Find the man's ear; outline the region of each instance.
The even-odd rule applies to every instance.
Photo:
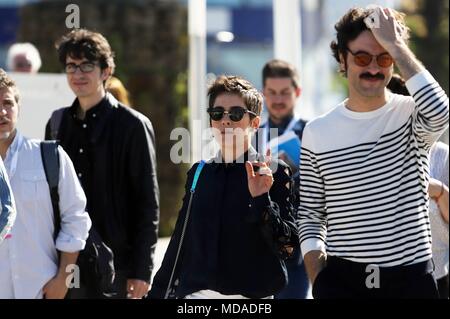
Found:
[[[299,98],[302,92],[302,91],[301,87],[297,87],[295,90],[295,94],[296,98]]]
[[[339,66],[339,70],[344,73],[346,73],[346,63],[344,55],[341,53],[339,53],[339,61],[340,59]]]
[[[107,80],[112,74],[111,75],[112,68],[110,67],[103,69],[101,74],[102,80],[103,82]]]

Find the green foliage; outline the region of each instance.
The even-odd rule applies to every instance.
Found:
[[[406,21],[411,30],[411,35],[410,44],[413,50],[419,59],[437,80],[449,95],[449,0],[435,0],[431,1],[419,0],[413,3],[405,1],[401,10],[407,13]]]

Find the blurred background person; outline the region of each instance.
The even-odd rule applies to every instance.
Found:
[[[9,71],[13,72],[36,73],[38,72],[42,64],[40,55],[38,50],[33,44],[29,43],[14,43],[9,49],[7,55],[7,67]]]
[[[430,181],[428,189],[428,194],[430,198],[429,214],[432,237],[432,254],[435,267],[435,272],[440,298],[445,299],[449,299],[449,233],[448,222],[449,210],[448,206],[449,198],[449,191],[448,187],[449,175],[449,146],[439,141],[434,143],[430,151]],[[406,86],[405,81],[399,74],[394,74],[391,79],[387,87],[392,93],[408,96],[410,95]]]
[[[438,286],[440,299],[449,299],[449,226],[448,222],[449,210],[448,201],[449,203],[449,191],[448,187],[449,177],[449,146],[441,142],[436,142],[431,149],[430,154],[430,182],[428,192],[430,198],[429,213],[432,238],[432,254],[435,267],[435,274]]]
[[[129,98],[129,93],[128,91],[123,84],[117,77],[113,76],[112,76],[107,80],[106,85],[106,91],[110,92],[117,100],[127,106],[131,106],[131,104]]]
[[[262,148],[259,152],[264,153],[266,148],[271,149],[273,155],[277,156],[289,165],[293,173],[293,179],[295,187],[295,201],[293,205],[297,209],[299,205],[298,191],[299,187],[299,176],[298,171],[299,167],[300,151],[303,130],[307,121],[295,115],[295,106],[301,94],[300,79],[297,69],[291,64],[285,61],[277,59],[269,60],[264,66],[262,71],[263,85],[263,91],[268,114],[268,118],[266,122],[260,126],[258,137],[258,147]],[[299,249],[293,258],[286,261],[287,270],[289,279],[288,284],[281,292],[275,295],[275,299],[305,299],[309,297],[310,285]],[[276,136],[272,136],[270,133],[274,128],[277,132]]]

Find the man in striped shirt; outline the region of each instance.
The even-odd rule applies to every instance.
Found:
[[[301,248],[315,298],[436,298],[437,294],[431,258],[431,237],[428,211],[429,149],[448,126],[448,98],[439,85],[416,58],[407,45],[408,30],[403,21],[403,15],[391,9],[378,7],[369,9],[352,8],[336,23],[337,39],[331,43],[333,54],[339,63],[342,72],[348,80],[349,97],[328,113],[310,122],[304,130],[300,166],[300,222]],[[395,62],[412,97],[391,94],[386,88],[392,76]]]

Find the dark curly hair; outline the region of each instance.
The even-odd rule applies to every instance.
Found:
[[[60,63],[65,66],[67,57],[69,56],[76,59],[80,59],[85,58],[90,61],[94,61],[99,62],[101,70],[111,67],[111,76],[114,72],[115,67],[114,58],[114,54],[108,42],[104,36],[99,33],[84,29],[75,29],[61,37],[56,43],[55,46],[57,50]]]
[[[371,15],[374,11],[374,8],[356,8],[356,7],[349,10],[335,25],[336,35],[336,39],[331,42],[330,46],[332,54],[338,63],[340,63],[340,53],[344,58],[346,62],[348,43],[354,40],[363,32],[370,29],[365,25],[364,19]],[[404,20],[405,14],[399,12],[391,9],[396,20],[403,28],[404,32],[402,36],[405,41],[408,41],[409,37],[409,29],[405,24]],[[345,73],[345,69],[340,71]]]

